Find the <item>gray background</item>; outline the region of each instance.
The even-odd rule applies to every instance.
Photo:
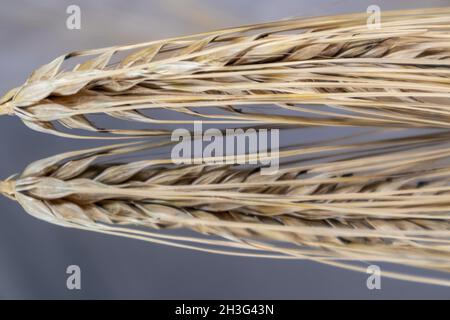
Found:
[[[386,279],[382,279],[382,291],[369,291],[366,287],[366,275],[301,261],[273,261],[212,255],[58,227],[36,220],[28,215],[16,204],[6,198],[0,197],[0,298],[177,298],[181,299],[216,298],[294,299],[309,298],[450,298],[450,289]],[[251,23],[296,16],[324,15],[352,11],[365,11],[368,5],[377,4],[383,9],[407,8],[450,5],[450,1],[366,1],[322,0],[262,1],[238,0],[204,1],[199,0],[123,1],[41,1],[2,1],[0,7],[0,93],[22,83],[33,69],[64,53],[75,50],[138,42],[208,30],[245,23]],[[14,117],[1,117],[0,122],[0,178],[6,177],[23,169],[29,162],[64,151],[76,149],[100,143],[64,139],[32,132]],[[70,291],[66,289],[66,267],[72,264],[80,265],[82,272],[82,291]],[[66,9],[69,4],[78,4],[82,11],[82,30],[71,30],[65,28]]]

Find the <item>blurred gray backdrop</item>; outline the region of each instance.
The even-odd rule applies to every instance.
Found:
[[[207,254],[54,226],[38,220],[26,214],[18,205],[6,198],[0,196],[0,298],[60,298],[69,299],[92,298],[148,298],[153,299],[240,298],[269,299],[331,298],[450,298],[450,289],[382,278],[382,289],[370,291],[366,286],[367,275],[302,261],[275,261],[233,257]],[[450,5],[450,0],[407,1],[327,0],[221,0],[213,1],[191,0],[134,0],[120,1],[54,0],[38,1],[22,0],[10,1],[2,0],[0,8],[0,94],[22,83],[35,68],[64,53],[75,50],[138,42],[238,25],[297,16],[324,15],[349,12],[365,12],[368,5],[377,4],[382,10]],[[100,143],[64,139],[33,132],[14,117],[0,117],[0,179],[19,172],[32,161],[61,152],[96,145]],[[82,274],[82,290],[69,291],[66,287],[66,267],[73,264],[80,265]],[[82,30],[67,30],[66,25],[66,8],[73,3],[81,7]]]

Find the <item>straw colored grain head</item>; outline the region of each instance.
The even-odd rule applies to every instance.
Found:
[[[448,128],[450,119],[448,110],[450,74],[450,8],[438,8],[402,11],[383,12],[382,27],[378,29],[368,28],[365,14],[356,14],[306,19],[294,19],[228,29],[196,35],[66,54],[36,70],[22,86],[7,93],[0,102],[0,113],[18,115],[31,129],[71,137],[78,135],[62,132],[60,126],[96,132],[133,136],[166,135],[166,131],[150,127],[143,130],[133,130],[101,128],[91,122],[90,115],[103,114],[117,119],[145,124],[185,124],[200,119],[206,122],[274,126],[308,126],[312,125],[425,127]],[[255,106],[272,105],[274,110],[262,111]],[[63,67],[64,61],[77,65],[70,70]],[[162,116],[157,110],[170,110],[171,116]],[[330,106],[325,111],[316,107],[323,104]],[[86,57],[90,60],[76,61]]]
[[[134,238],[203,251],[236,255],[286,259],[306,259],[361,271],[353,262],[362,261],[380,261],[445,272],[449,271],[450,256],[449,252],[450,230],[449,209],[450,181],[448,132],[400,139],[391,139],[362,144],[316,145],[281,151],[281,158],[288,159],[297,157],[273,176],[261,176],[258,168],[249,168],[226,165],[203,165],[173,166],[170,159],[145,159],[118,163],[113,158],[133,155],[153,149],[155,145],[141,142],[97,148],[58,155],[32,163],[17,177],[1,184],[1,190],[20,203],[28,213],[38,218],[55,224]],[[450,286],[450,280],[384,272],[385,276]],[[183,237],[150,230],[181,227],[194,230],[209,237]],[[215,239],[215,235],[228,241]],[[147,229],[135,229],[136,225]]]

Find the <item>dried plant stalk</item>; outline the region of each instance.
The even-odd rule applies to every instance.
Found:
[[[258,167],[249,168],[224,164],[173,166],[170,159],[147,159],[116,163],[115,158],[133,155],[155,148],[154,144],[137,142],[66,153],[32,163],[21,174],[0,183],[0,191],[20,203],[28,213],[40,219],[63,226],[78,228],[204,251],[245,256],[287,259],[305,259],[361,271],[355,261],[380,261],[446,272],[450,272],[450,195],[449,133],[435,134],[359,143],[302,146],[281,151],[281,157],[287,161],[278,173],[270,176],[260,175]],[[190,229],[211,236],[219,236],[227,240],[217,240],[211,237],[184,237],[150,231],[150,228],[182,228]],[[450,286],[450,280],[393,273],[383,271],[383,275],[401,279]],[[144,231],[133,227],[148,227]]]
[[[138,44],[75,52],[64,55],[35,71],[23,85],[7,93],[0,102],[0,113],[17,115],[30,127],[36,130],[66,136],[81,136],[60,130],[59,126],[128,136],[166,135],[166,131],[153,128],[135,130],[100,128],[90,121],[89,116],[95,114],[105,114],[114,118],[148,124],[184,124],[200,118],[206,122],[274,126],[308,126],[312,125],[426,127],[449,128],[450,116],[448,109],[450,94],[450,8],[383,12],[381,29],[371,29],[366,24],[367,14],[357,14],[281,21],[235,28]],[[71,61],[83,56],[94,56],[71,69],[66,70],[61,66],[65,60]],[[176,113],[171,116],[153,115],[148,113],[162,108]],[[262,111],[256,106],[271,105],[277,107]],[[330,106],[325,112],[317,106],[323,104]],[[215,107],[215,112],[207,111],[208,107]]]

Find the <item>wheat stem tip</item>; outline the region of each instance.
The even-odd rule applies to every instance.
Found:
[[[3,115],[14,115],[14,109],[13,105],[9,102],[7,102],[3,104],[0,104],[0,116]]]
[[[11,180],[8,181],[4,181],[0,180],[0,194],[8,195],[11,196],[14,194],[15,186],[15,182]]]

